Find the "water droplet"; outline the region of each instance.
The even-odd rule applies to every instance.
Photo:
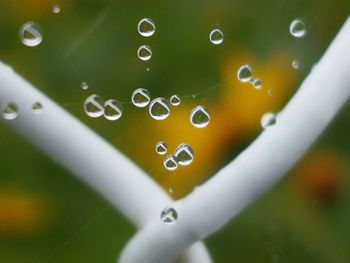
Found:
[[[31,21],[24,23],[20,28],[19,33],[19,37],[22,43],[27,46],[29,47],[33,47],[37,46],[41,43],[43,39],[42,35],[39,30],[37,24]]]
[[[34,114],[35,112],[36,114],[41,113],[43,109],[43,105],[39,102],[35,102],[32,106],[32,110]]]
[[[83,90],[87,90],[89,87],[88,83],[87,82],[83,82],[81,83],[81,87]]]
[[[152,36],[155,32],[156,28],[154,23],[151,19],[147,18],[144,18],[140,20],[138,24],[138,31],[140,35],[144,37],[148,37]]]
[[[173,106],[177,106],[180,105],[181,101],[181,100],[177,95],[173,95],[169,98],[171,99],[169,100],[171,105]]]
[[[292,61],[292,67],[297,70],[300,69],[300,61],[296,59]]]
[[[270,88],[267,92],[269,96],[272,96],[273,94],[273,92]]]
[[[212,44],[213,43],[215,45],[219,45],[223,43],[224,37],[224,36],[223,32],[219,29],[215,29],[210,32],[209,38]]]
[[[295,19],[291,22],[289,30],[291,35],[297,38],[301,38],[305,36],[306,32],[306,30],[305,25],[303,21],[299,19]]]
[[[210,121],[210,117],[209,113],[206,108],[205,108],[202,106],[196,106],[191,112],[190,116],[190,120],[193,126],[194,126],[197,128],[202,128],[206,127],[209,123]]]
[[[177,169],[178,168],[178,164],[176,159],[174,155],[169,155],[171,156],[168,156],[164,159],[163,164],[166,169],[170,171],[173,171]]]
[[[237,76],[238,80],[244,83],[251,81],[252,77],[252,69],[250,65],[246,64],[240,67],[237,72]]]
[[[163,120],[167,118],[170,114],[170,109],[165,99],[161,97],[158,98],[154,99],[153,99],[150,104],[149,107],[149,112],[152,118],[156,120]]]
[[[55,14],[57,14],[61,12],[61,8],[58,4],[54,4],[52,7],[52,12]]]
[[[163,155],[166,154],[166,153],[168,149],[168,147],[166,143],[164,142],[158,142],[155,147],[156,154],[157,152],[159,155]]]
[[[262,127],[262,128],[266,129],[276,124],[276,117],[274,113],[268,112],[269,113],[265,113],[262,117],[260,122]]]
[[[173,193],[173,189],[171,188],[168,189],[169,193]]]
[[[146,61],[150,60],[152,56],[152,52],[150,47],[146,45],[141,45],[143,46],[140,46],[137,52],[137,54],[140,60],[145,61]]]
[[[146,71],[149,72],[150,71],[150,67],[146,67]]]
[[[175,156],[177,161],[179,165],[186,166],[191,164],[194,158],[194,153],[192,148],[187,144],[183,144],[185,143],[181,144],[180,144],[175,151]]]
[[[178,218],[178,216],[177,212],[174,208],[168,207],[166,207],[161,213],[160,217],[163,222],[167,224],[172,224],[176,222]]]
[[[104,104],[104,116],[107,120],[114,121],[115,121],[121,118],[123,114],[122,106],[121,105],[118,101],[111,99],[109,100],[107,100]]]
[[[141,108],[145,107],[150,103],[151,99],[151,98],[150,94],[148,90],[143,88],[140,88],[133,91],[131,99],[134,106]]]
[[[95,94],[93,94],[86,99],[84,103],[84,110],[86,114],[90,117],[95,118],[97,118],[103,115],[104,113],[104,104],[103,99],[99,96]]]
[[[258,90],[262,88],[262,84],[263,85],[261,80],[259,79],[254,79],[252,82],[253,87]]]
[[[2,109],[2,115],[4,119],[9,120],[14,120],[18,115],[18,108],[16,104],[14,103],[9,103],[5,105],[4,105]]]

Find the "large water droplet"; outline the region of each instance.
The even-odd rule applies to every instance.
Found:
[[[244,83],[251,81],[252,77],[252,69],[250,65],[246,64],[240,67],[237,72],[237,76],[238,80]]]
[[[305,36],[306,32],[306,30],[305,25],[303,21],[299,19],[294,19],[291,23],[289,29],[291,35],[297,38],[301,38]]]
[[[39,102],[35,102],[32,106],[32,112],[36,114],[38,114],[42,112],[43,110],[43,105]]]
[[[219,29],[215,29],[210,32],[209,38],[212,44],[213,43],[214,45],[218,45],[222,43],[223,43],[224,37],[224,36],[223,32]]]
[[[123,114],[122,106],[121,105],[118,101],[111,99],[109,100],[107,100],[104,104],[104,116],[107,120],[114,121],[115,121],[121,118]]]
[[[268,112],[269,113],[265,113],[262,117],[260,122],[262,127],[262,128],[266,129],[276,124],[276,117],[274,113]]]
[[[193,126],[194,126],[197,128],[203,128],[207,126],[209,124],[210,120],[210,116],[208,110],[202,106],[196,106],[191,112],[190,116],[190,120]]]
[[[131,97],[132,103],[137,107],[141,107],[139,108],[146,107],[150,102],[151,98],[150,94],[148,90],[143,88],[138,88],[140,89],[136,89],[132,94],[132,99]]]
[[[163,120],[167,118],[170,114],[170,109],[167,102],[164,98],[160,97],[159,98],[153,99],[150,104],[149,107],[149,112],[152,118],[156,120]]]
[[[175,156],[177,161],[179,165],[186,166],[191,164],[194,158],[194,153],[192,148],[187,144],[183,144],[185,143],[181,144],[180,144],[175,151]]]
[[[177,95],[173,95],[169,98],[171,99],[169,100],[171,105],[173,106],[177,106],[180,105],[181,101],[181,100]]]
[[[252,82],[253,87],[258,90],[262,88],[262,84],[263,85],[261,80],[259,79],[254,79]]]
[[[300,69],[300,61],[296,59],[292,61],[292,67],[297,70]]]
[[[16,104],[14,103],[8,103],[2,107],[2,115],[4,119],[9,120],[14,120],[18,115],[18,108]]]
[[[159,155],[163,155],[166,154],[166,153],[168,149],[168,147],[166,143],[161,141],[162,142],[158,142],[155,147],[156,154],[157,152]]]
[[[140,60],[145,61],[147,61],[151,59],[152,55],[152,51],[150,47],[146,45],[141,45],[143,46],[140,46],[137,52],[137,54]]]
[[[81,87],[83,90],[87,90],[89,87],[88,83],[87,82],[83,82],[81,83]]]
[[[31,21],[27,22],[20,27],[19,33],[19,37],[22,43],[27,46],[29,47],[33,47],[37,46],[41,43],[43,39],[42,35],[39,30],[37,24]]]
[[[169,155],[171,156],[168,156],[164,159],[163,164],[166,169],[170,171],[173,171],[177,169],[178,167],[178,163],[174,155]]]
[[[156,28],[154,23],[151,19],[147,18],[144,18],[140,20],[138,24],[138,30],[139,34],[145,37],[149,37],[153,35],[155,32]]]
[[[177,212],[174,208],[168,207],[166,207],[161,213],[160,217],[163,222],[167,224],[172,224],[176,222],[178,218],[178,216]]]
[[[61,12],[61,8],[60,5],[56,4],[55,3],[52,7],[52,12],[55,14],[57,14]]]
[[[88,116],[93,118],[97,118],[103,115],[104,113],[104,103],[103,99],[99,96],[95,94],[93,94],[86,99],[84,103],[84,110],[85,112]]]

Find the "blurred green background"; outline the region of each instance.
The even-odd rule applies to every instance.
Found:
[[[95,0],[0,0],[0,59],[6,63],[121,150],[153,176],[166,189],[172,188],[173,198],[181,198],[231,160],[261,132],[259,121],[264,112],[280,110],[324,51],[350,13],[350,0],[287,1],[283,0],[229,0],[129,1]],[[220,231],[208,239],[208,246],[216,262],[350,262],[350,149],[349,130],[350,109],[347,105],[337,119],[298,166],[279,184]],[[122,248],[136,230],[123,217],[93,191],[32,146],[1,122],[0,187],[0,262],[16,263],[77,262],[115,262]],[[158,122],[150,118],[146,110],[133,107],[130,103],[130,96],[135,88],[147,88],[153,97],[179,95],[183,102],[165,122]],[[164,169],[161,158],[154,153],[154,144],[160,140],[168,142],[170,150],[183,141],[189,142],[194,148],[197,160],[189,167],[183,167],[172,174]],[[124,116],[116,122],[89,118],[83,111],[84,99],[94,93],[121,101],[124,107]],[[44,39],[41,45],[33,48],[23,46],[18,37],[18,29],[27,21],[37,21]],[[197,130],[188,123],[189,111],[198,104],[205,105],[211,113],[212,121],[206,129]],[[252,65],[254,72],[263,82],[263,88],[257,91],[249,85],[239,83],[236,78],[236,68],[245,63]],[[157,30],[152,38],[143,38],[136,32],[137,21],[147,16],[155,22]],[[304,39],[295,39],[289,33],[289,24],[295,18],[303,18],[308,32]],[[137,48],[144,44],[151,45],[153,52],[153,58],[145,63],[136,57]],[[225,35],[223,45],[215,46],[209,42],[209,32],[218,26]],[[292,69],[291,62],[297,58],[301,64],[300,70]],[[52,13],[52,8],[57,3],[63,10],[57,14]],[[82,90],[80,85],[83,80],[89,84],[89,90]],[[139,133],[142,127],[142,139]]]

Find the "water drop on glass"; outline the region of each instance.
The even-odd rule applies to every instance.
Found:
[[[144,37],[148,37],[152,36],[155,32],[156,28],[154,23],[151,19],[147,18],[144,18],[140,20],[138,24],[138,31],[140,35]]]
[[[158,98],[154,99],[153,99],[150,104],[149,107],[149,113],[153,119],[158,120],[163,120],[167,118],[170,114],[170,110],[169,106],[167,102],[168,101],[161,97]]]
[[[181,144],[180,144],[175,151],[175,156],[177,161],[179,165],[186,166],[191,164],[194,158],[194,153],[192,148],[187,144],[183,144],[185,143]]]
[[[166,153],[168,149],[168,147],[166,143],[164,142],[158,142],[155,147],[155,150],[157,154],[162,155],[166,154]]]
[[[167,224],[172,224],[176,222],[178,218],[178,216],[177,212],[174,208],[168,207],[166,207],[161,213],[160,217],[163,222]]]
[[[219,29],[215,29],[210,32],[209,38],[212,44],[213,43],[215,45],[220,45],[222,42],[223,44],[224,36],[223,32]]]
[[[171,105],[173,106],[177,106],[180,105],[181,101],[181,100],[177,95],[173,95],[169,98],[171,99],[169,100]]]
[[[291,23],[289,29],[291,35],[297,38],[301,38],[305,36],[306,32],[306,30],[305,25],[303,21],[299,19],[294,19]]]
[[[95,118],[97,118],[103,115],[104,113],[104,104],[103,99],[99,96],[95,94],[93,94],[86,99],[84,103],[84,110],[86,114],[90,117]]]
[[[35,112],[36,114],[41,113],[43,109],[43,105],[39,102],[35,102],[32,106],[32,110],[34,114]]]
[[[83,82],[81,83],[81,87],[83,90],[87,90],[89,87],[88,83],[87,82]]]
[[[4,119],[9,120],[14,120],[18,115],[18,109],[17,105],[13,103],[11,103],[4,105],[2,108],[2,115]]]
[[[143,46],[140,46],[137,52],[137,54],[140,60],[145,61],[147,61],[151,59],[152,55],[152,51],[150,47],[146,45],[141,45]]]
[[[143,88],[140,88],[133,91],[131,99],[134,106],[141,108],[145,107],[150,103],[151,99],[151,98],[150,94],[148,90]]]
[[[262,127],[262,128],[266,129],[276,124],[276,117],[274,113],[268,112],[269,113],[265,113],[262,117],[260,122]]]
[[[300,69],[300,64],[299,60],[296,59],[292,61],[292,67],[297,70]]]
[[[27,46],[29,47],[33,47],[37,46],[41,43],[43,39],[42,35],[39,30],[37,24],[31,21],[27,22],[20,27],[19,33],[19,37],[22,43]]]
[[[163,164],[166,169],[170,171],[173,171],[177,169],[178,167],[178,163],[176,157],[173,155],[169,155],[171,156],[168,156],[164,159]]]
[[[205,108],[202,106],[196,106],[191,112],[190,117],[190,121],[194,127],[198,128],[202,128],[206,127],[209,123],[210,121],[210,117],[209,113],[206,108]]]
[[[240,67],[237,72],[237,76],[238,80],[244,83],[251,81],[252,77],[252,69],[250,65],[246,64]]]
[[[107,100],[104,104],[104,112],[103,114],[106,119],[111,121],[115,121],[121,118],[123,114],[122,106],[121,105],[118,101],[111,99],[109,100]]]
[[[57,14],[61,12],[61,8],[58,4],[54,4],[52,7],[52,12],[55,14]]]
[[[258,90],[262,88],[262,81],[259,79],[254,79],[252,82],[253,87]]]

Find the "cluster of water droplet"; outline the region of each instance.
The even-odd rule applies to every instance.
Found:
[[[139,34],[144,37],[149,37],[153,36],[156,30],[156,28],[154,22],[149,18],[143,18],[138,22],[137,29]],[[147,61],[151,59],[152,55],[152,51],[149,45],[142,45],[138,48],[137,53],[137,55],[139,59],[143,61]]]
[[[108,120],[113,121],[115,121],[121,118],[123,114],[123,110],[122,106],[117,100],[111,99],[105,101],[99,96],[95,94],[93,94],[86,98],[86,99],[84,103],[84,110],[85,112],[89,117],[96,118],[103,116]]]
[[[16,103],[11,102],[6,104],[5,104],[0,107],[1,109],[1,113],[2,117],[6,120],[13,120],[17,118],[19,113],[19,108]],[[38,114],[42,113],[43,109],[43,106],[41,102],[36,102],[32,104],[31,109],[32,113],[37,114]]]
[[[301,19],[297,18],[291,22],[289,27],[289,31],[292,36],[296,38],[301,38],[305,37],[307,32],[305,24]],[[292,67],[296,70],[300,69],[300,63],[298,59],[294,59],[292,62]]]
[[[245,65],[240,66],[238,70],[237,71],[237,78],[240,82],[245,83],[250,83],[256,90],[261,89],[263,85],[262,81],[258,78],[253,78],[253,71],[252,67],[248,64],[243,64]]]

